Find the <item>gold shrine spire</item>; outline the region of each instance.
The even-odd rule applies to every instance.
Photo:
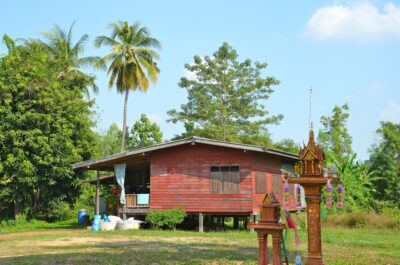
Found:
[[[315,142],[314,137],[314,133],[312,128],[309,133],[309,140],[307,146],[302,146],[304,147],[300,150],[299,157],[300,161],[296,166],[296,173],[300,175],[320,175],[322,178],[325,155],[323,149]]]

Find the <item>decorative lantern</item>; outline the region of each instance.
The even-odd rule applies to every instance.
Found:
[[[302,208],[301,197],[301,188],[300,184],[296,184],[296,207],[298,208]]]
[[[285,178],[284,190],[283,199],[283,204],[284,208],[288,208],[290,203],[289,198],[290,197],[289,190],[288,178],[286,176]]]
[[[332,187],[330,178],[328,178],[326,188],[326,206],[328,209],[332,208],[333,203],[332,202],[332,197],[333,187]]]
[[[337,189],[337,208],[343,208],[344,204],[344,189],[342,185],[342,184],[339,183]]]

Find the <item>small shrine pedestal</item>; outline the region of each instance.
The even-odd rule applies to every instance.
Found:
[[[268,236],[271,235],[273,244],[272,245],[272,265],[282,265],[281,248],[282,233],[285,225],[279,224],[280,210],[279,204],[275,197],[273,193],[267,193],[264,198],[260,208],[260,219],[258,223],[250,223],[249,227],[254,229],[257,233],[259,246],[258,255],[258,265],[268,265],[268,247],[267,249]]]

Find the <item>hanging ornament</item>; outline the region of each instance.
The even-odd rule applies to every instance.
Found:
[[[283,197],[283,202],[284,208],[290,207],[289,206],[289,189],[288,178],[285,178],[284,192]]]
[[[329,178],[327,179],[326,192],[326,208],[330,209],[330,207],[331,209],[333,204],[332,201],[333,201],[332,198],[333,187],[332,186]]]
[[[338,191],[337,206],[339,208],[343,208],[344,204],[344,189],[342,185],[340,184],[338,184],[337,193]]]
[[[296,187],[296,206],[297,208],[301,208],[302,207],[301,198],[301,188],[300,184],[297,184]]]

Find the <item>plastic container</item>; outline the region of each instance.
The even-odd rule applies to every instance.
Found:
[[[100,226],[100,230],[105,231],[115,230],[117,223],[115,222],[107,221],[109,222],[103,221],[102,221]]]
[[[99,231],[100,227],[101,217],[101,215],[96,215],[95,214],[94,219],[92,226],[92,231]]]
[[[78,212],[78,222],[79,224],[83,224],[84,217],[87,216],[87,213],[85,209],[80,209]]]
[[[294,264],[298,265],[302,265],[301,257],[300,253],[296,253],[296,257],[295,261],[296,263]]]

